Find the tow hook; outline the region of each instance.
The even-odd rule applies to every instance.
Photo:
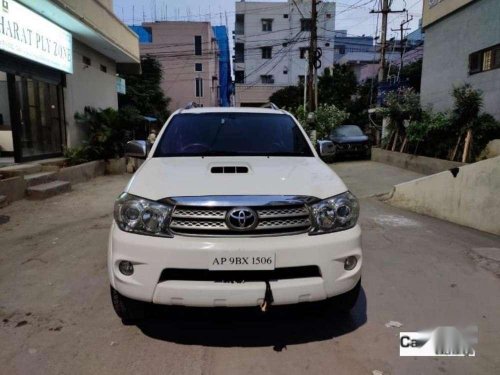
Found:
[[[266,289],[264,299],[261,305],[260,306],[262,312],[267,312],[274,300],[274,299],[272,291],[269,280],[265,280],[266,285]]]

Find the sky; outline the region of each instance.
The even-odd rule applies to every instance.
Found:
[[[227,25],[230,33],[234,27],[235,1],[225,0],[114,0],[114,9],[117,16],[127,24],[139,25],[144,20],[148,21],[155,20],[166,20],[211,21],[212,25]],[[351,35],[375,35],[376,32],[380,33],[380,16],[368,13],[373,9],[378,10],[380,0],[337,0],[336,30],[346,30]],[[390,0],[392,10],[408,9],[409,15],[413,16],[413,20],[409,25],[412,31],[418,28],[418,21],[421,16],[423,0]],[[401,21],[406,18],[405,14],[399,13],[389,14],[389,28],[398,29]],[[399,32],[394,32],[389,30],[388,37],[395,37],[399,39]],[[266,0],[272,2],[273,0]]]

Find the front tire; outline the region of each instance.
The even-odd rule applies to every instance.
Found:
[[[122,295],[116,290],[111,286],[110,287],[112,305],[116,313],[122,320],[125,323],[137,322],[147,317],[149,308],[149,304],[145,302],[134,300],[129,298]]]

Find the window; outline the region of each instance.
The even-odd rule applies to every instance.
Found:
[[[305,76],[303,75],[299,75],[298,77],[299,79],[299,83],[300,85],[304,85],[305,81]]]
[[[335,53],[340,54],[345,54],[345,46],[343,45],[337,45],[334,50],[335,50]]]
[[[300,157],[312,157],[313,153],[302,132],[291,116],[283,114],[245,113],[185,113],[175,115],[170,122],[158,142],[154,157],[174,157],[178,156],[193,157],[207,156],[220,157],[229,155],[234,156],[277,156]]]
[[[273,19],[263,19],[261,20],[262,24],[262,30],[263,32],[267,32],[272,31],[272,25]]]
[[[197,72],[201,72],[203,71],[203,67],[202,63],[195,63],[195,71]]]
[[[101,64],[100,66],[100,70],[105,73],[107,73],[107,68],[106,66]]]
[[[202,55],[202,37],[198,35],[196,35],[195,37],[194,35],[195,51],[195,55],[199,55],[198,56]]]
[[[301,59],[305,59],[307,56],[309,48],[307,47],[301,47],[300,50],[300,57]]]
[[[244,43],[235,43],[235,63],[243,63],[244,61]]]
[[[203,97],[203,79],[201,78],[196,78],[195,83],[196,98],[197,97]]]
[[[244,14],[236,14],[235,25],[235,34],[238,35],[243,35],[244,33]]]
[[[493,67],[493,62],[492,55],[493,57],[493,52],[492,50],[488,50],[483,53],[483,63],[482,70],[484,71],[491,70]]]
[[[289,15],[287,14],[283,14],[283,18],[289,18]]]
[[[326,44],[325,42],[325,47],[330,47],[330,43],[328,41]]]
[[[86,65],[90,66],[91,64],[91,60],[90,58],[86,56],[82,56],[82,62]]]
[[[469,74],[473,74],[500,68],[500,43],[498,45],[473,53],[469,55]]]
[[[245,79],[245,72],[243,71],[235,71],[235,83],[244,83]]]
[[[272,75],[261,75],[261,83],[264,84],[274,84],[274,79]]]
[[[301,31],[311,31],[312,25],[312,19],[308,18],[304,18],[302,19],[301,20]]]
[[[333,16],[329,13],[327,13],[326,16],[327,19],[331,19],[332,17]]]
[[[272,47],[261,47],[262,55],[262,59],[271,59],[272,57]]]
[[[282,42],[282,47],[287,47],[288,45],[287,41],[286,43],[285,41],[283,44]]]

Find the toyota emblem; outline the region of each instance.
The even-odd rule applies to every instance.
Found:
[[[226,223],[229,228],[233,230],[244,231],[253,229],[257,226],[258,222],[257,214],[253,209],[245,207],[237,207],[239,208],[234,208],[228,211],[226,215]]]

